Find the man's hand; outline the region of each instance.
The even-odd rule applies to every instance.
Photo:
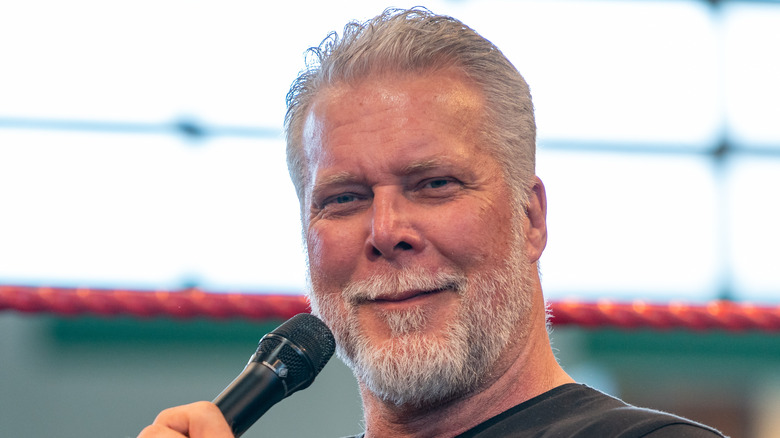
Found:
[[[139,434],[138,438],[234,438],[231,430],[220,410],[213,403],[202,401],[186,405],[166,409],[159,414],[152,424],[148,426]]]

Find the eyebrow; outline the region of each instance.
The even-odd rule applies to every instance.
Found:
[[[340,171],[315,181],[313,188],[313,193],[318,192],[322,188],[336,185],[357,184],[363,183],[365,179],[347,171]],[[400,174],[404,176],[412,175],[443,167],[452,167],[452,162],[438,158],[432,158],[412,163],[401,169]]]
[[[447,166],[448,166],[452,163],[449,163],[437,158],[430,159],[413,163],[407,166],[402,170],[402,174],[406,176],[427,171],[429,170]]]
[[[325,177],[318,181],[315,181],[314,188],[326,186],[354,183],[360,180],[356,175],[346,171],[341,171]]]
[[[312,206],[317,203],[313,201],[320,197],[322,192],[326,192],[329,187],[357,184],[361,183],[361,179],[352,173],[346,171],[342,171],[324,177],[314,181],[311,192],[312,202]]]

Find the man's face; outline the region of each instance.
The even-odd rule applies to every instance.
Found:
[[[498,162],[486,153],[479,134],[484,102],[480,92],[451,71],[425,76],[384,77],[367,80],[355,86],[337,86],[324,91],[316,100],[306,121],[303,142],[312,183],[305,191],[304,219],[313,308],[333,330],[339,345],[339,353],[372,392],[398,404],[423,404],[432,399],[446,399],[459,391],[451,388],[430,396],[443,379],[423,370],[416,380],[408,375],[409,367],[432,369],[434,373],[454,373],[471,361],[495,361],[510,338],[522,335],[528,300],[526,281],[532,265],[523,256],[520,223]],[[403,388],[387,388],[395,380],[404,380]],[[478,386],[479,381],[452,384]],[[464,373],[472,376],[480,371],[474,368]]]

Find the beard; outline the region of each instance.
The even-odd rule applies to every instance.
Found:
[[[461,272],[426,272],[421,269],[404,269],[349,283],[340,295],[331,293],[309,293],[314,314],[322,318],[331,329],[337,341],[337,355],[351,369],[358,380],[377,397],[387,403],[418,408],[431,407],[478,390],[492,377],[495,365],[509,342],[522,342],[527,337],[531,307],[531,282],[533,265],[528,263],[518,238],[508,258],[498,267],[469,276]],[[384,294],[413,290],[433,291],[447,289],[457,292],[459,304],[456,314],[441,330],[433,334],[429,328],[433,316],[426,312],[424,306],[414,306],[408,309],[382,312],[379,317],[390,330],[390,338],[380,342],[370,339],[362,328],[357,315],[360,304]]]

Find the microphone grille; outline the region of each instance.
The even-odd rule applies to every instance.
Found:
[[[277,357],[288,367],[287,385],[291,392],[308,387],[317,375],[324,367],[335,351],[335,341],[331,332],[328,328],[319,318],[307,313],[301,313],[291,318],[275,329],[260,341],[256,355],[258,360],[266,360],[266,356],[275,350],[281,342],[280,338],[286,339],[305,355],[305,359],[295,348],[288,345],[283,346]]]

